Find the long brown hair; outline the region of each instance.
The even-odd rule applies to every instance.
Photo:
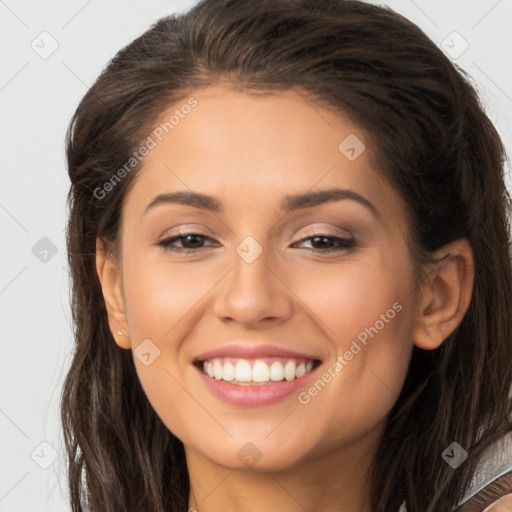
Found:
[[[67,239],[72,282],[72,306],[76,346],[62,394],[62,418],[68,461],[72,511],[115,512],[125,511],[186,512],[188,504],[189,483],[183,444],[166,428],[149,403],[137,377],[131,352],[118,348],[112,337],[95,265],[95,241],[99,236],[113,252],[117,250],[122,201],[135,179],[140,163],[103,196],[96,193],[129,159],[147,135],[161,112],[201,87],[224,81],[241,90],[297,90],[321,104],[347,114],[372,140],[374,166],[405,200],[411,225],[411,255],[420,268],[434,250],[462,236],[470,242],[475,258],[475,281],[470,307],[456,331],[435,351],[414,349],[404,387],[390,414],[374,465],[371,502],[374,512],[395,512],[404,499],[409,512],[449,512],[463,496],[484,449],[500,436],[511,430],[512,336],[512,280],[510,242],[510,203],[503,176],[505,152],[496,130],[484,112],[467,75],[455,66],[417,26],[389,9],[351,0],[203,0],[186,13],[161,19],[114,57],[79,104],[67,132],[67,163],[71,182]],[[467,461],[453,470],[440,455],[455,440],[469,453]]]

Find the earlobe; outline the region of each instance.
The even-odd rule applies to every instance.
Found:
[[[473,289],[474,275],[474,262],[472,250],[467,239],[459,239],[443,247],[434,254],[436,262],[432,264],[428,277],[422,288],[422,294],[414,336],[414,344],[425,350],[432,350],[438,348],[458,326],[462,320],[470,304]]]
[[[115,341],[118,346],[125,349],[130,349],[130,342],[127,325],[121,281],[121,269],[119,264],[107,250],[99,237],[96,241],[96,269],[100,282],[108,316],[109,326]]]

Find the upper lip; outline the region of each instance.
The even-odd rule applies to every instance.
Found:
[[[212,349],[197,356],[194,360],[194,362],[202,361],[222,357],[228,357],[245,359],[277,357],[301,359],[318,360],[317,356],[297,352],[280,346],[269,344],[263,344],[255,345],[253,341],[251,345],[239,344],[228,344]]]

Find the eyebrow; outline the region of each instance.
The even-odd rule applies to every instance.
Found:
[[[336,188],[324,190],[285,196],[281,203],[281,212],[289,212],[317,206],[332,201],[347,200],[345,199],[356,201],[371,211],[376,217],[380,218],[380,214],[371,202],[362,196],[351,190]],[[173,203],[180,204],[212,212],[223,212],[224,208],[219,200],[212,196],[200,193],[188,191],[179,191],[175,192],[157,195],[147,206],[144,212],[144,216],[150,210],[161,204]]]

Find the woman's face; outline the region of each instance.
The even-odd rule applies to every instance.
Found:
[[[171,124],[150,134],[153,141],[137,180],[124,202],[122,220],[122,290],[129,338],[140,381],[157,414],[190,451],[224,467],[279,470],[357,446],[374,446],[402,386],[411,354],[417,308],[416,283],[405,237],[408,230],[402,201],[369,164],[370,143],[356,125],[291,91],[259,96],[213,85],[192,95],[198,103],[184,101],[165,111],[159,121],[166,122],[178,110]],[[340,189],[328,201],[321,191]],[[181,202],[161,196],[181,192]],[[191,201],[192,194],[206,195],[212,199]],[[171,241],[180,232],[184,238]]]

